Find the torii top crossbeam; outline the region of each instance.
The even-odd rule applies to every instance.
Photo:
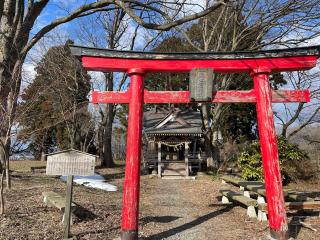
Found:
[[[218,91],[212,93],[211,102],[224,103],[247,102],[256,104],[257,118],[267,200],[270,234],[273,239],[288,239],[288,230],[278,157],[278,153],[272,108],[272,102],[308,102],[310,98],[308,90],[284,91],[275,91],[270,88],[269,75],[275,72],[306,70],[315,67],[320,51],[320,46],[247,52],[227,52],[221,53],[217,52],[201,53],[154,53],[108,50],[75,46],[71,46],[72,54],[79,57],[87,70],[109,72],[127,72],[131,78],[130,89],[124,92],[93,92],[92,103],[129,103],[129,110],[125,178],[123,196],[122,223],[122,240],[138,239],[138,218],[141,148],[142,115],[143,103],[190,103],[190,91],[148,91],[143,89],[143,75],[150,72],[188,72],[195,68],[210,68],[219,73],[239,73],[248,72],[253,79],[254,89],[247,91]]]
[[[224,73],[232,73],[247,72],[251,73],[254,69],[261,68],[267,68],[272,72],[294,71],[299,70],[306,70],[314,67],[319,54],[320,46],[297,48],[259,51],[221,52],[195,53],[163,53],[147,52],[125,51],[110,50],[75,46],[71,46],[71,50],[73,55],[81,57],[84,66],[87,70],[98,71],[106,71],[125,72],[133,68],[143,69],[147,72],[188,72],[194,68],[213,68],[215,72]]]

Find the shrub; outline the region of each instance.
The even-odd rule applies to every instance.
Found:
[[[297,145],[289,143],[288,140],[282,137],[277,138],[278,145],[279,159],[281,172],[284,183],[287,183],[291,181],[295,181],[299,179],[303,179],[305,180],[314,176],[315,172],[315,169],[310,162],[308,157],[305,151],[301,150]],[[262,162],[261,158],[260,145],[258,141],[254,141],[242,151],[239,155],[237,160],[239,168],[242,170],[242,177],[247,180],[263,180],[263,173]]]

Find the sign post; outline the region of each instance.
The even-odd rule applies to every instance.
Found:
[[[68,177],[67,175],[67,180],[66,199],[65,205],[64,222],[63,221],[64,228],[64,239],[68,239],[70,237],[70,233],[71,215],[71,206],[72,200],[73,182],[73,175],[69,175]]]
[[[71,210],[72,199],[73,183],[73,176],[90,176],[94,175],[95,164],[96,156],[83,152],[71,149],[71,150],[53,153],[48,155],[47,159],[46,174],[49,175],[58,175],[67,176],[67,184],[65,202],[65,209],[63,221],[64,229],[64,239],[69,239],[71,235],[70,232]]]

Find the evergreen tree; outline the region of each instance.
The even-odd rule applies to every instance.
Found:
[[[37,158],[42,153],[47,153],[55,149],[64,149],[73,148],[85,151],[93,151],[94,124],[88,111],[88,101],[87,96],[90,90],[89,76],[80,63],[76,58],[72,56],[68,45],[70,40],[63,46],[57,46],[50,48],[43,58],[38,64],[36,68],[37,73],[34,80],[24,91],[22,95],[22,102],[19,107],[20,112],[22,117],[19,121],[23,128],[19,138],[30,138],[31,142],[29,146],[30,149]]]

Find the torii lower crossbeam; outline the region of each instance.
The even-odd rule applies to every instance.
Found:
[[[131,76],[130,90],[125,92],[93,92],[92,101],[96,103],[129,103],[129,111],[127,145],[126,164],[123,199],[122,222],[121,226],[122,230],[121,240],[138,239],[139,192],[140,174],[141,150],[142,113],[143,103],[190,103],[188,91],[172,92],[151,92],[143,89],[143,76],[149,72],[187,72],[195,68],[210,68],[219,73],[233,73],[246,72],[250,74],[254,82],[254,89],[249,91],[222,91],[214,92],[212,102],[231,103],[247,102],[256,104],[259,135],[261,148],[268,207],[270,234],[272,239],[288,239],[288,228],[283,195],[274,122],[272,108],[272,102],[306,102],[310,100],[308,91],[272,91],[270,87],[269,75],[275,72],[305,70],[313,68],[319,56],[319,46],[313,47],[279,50],[278,49],[265,51],[251,52],[215,53],[186,53],[172,54],[119,51],[71,46],[72,53],[81,58],[83,65],[87,70],[126,72]]]
[[[143,96],[144,94],[143,102],[151,104],[160,103],[168,103],[185,104],[192,103],[189,96],[190,95],[189,91],[152,91],[144,90]],[[221,91],[213,92],[212,95],[213,96],[212,103],[256,103],[256,97],[255,90],[251,90],[245,91],[233,90],[235,91]],[[310,102],[310,95],[308,90],[278,90],[276,91],[272,91],[272,103],[297,102]],[[92,94],[91,102],[95,104],[102,103],[106,104],[109,103],[130,103],[130,90],[127,91],[120,92],[106,91],[93,91]]]

